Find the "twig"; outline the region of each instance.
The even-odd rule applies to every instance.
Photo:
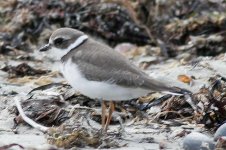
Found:
[[[73,108],[71,108],[69,113],[68,116],[71,117],[76,109],[83,109],[93,111],[101,111],[98,109],[96,109],[84,106],[81,106],[78,104],[75,105],[71,107]]]
[[[13,144],[5,145],[0,147],[0,150],[5,150],[10,149],[15,146],[17,146],[21,149],[23,149],[25,148],[21,145],[15,143],[11,143]]]
[[[161,115],[164,115],[168,113],[174,113],[178,115],[182,118],[184,118],[184,116],[178,112],[176,111],[163,111],[165,112],[161,112],[157,114],[154,118],[155,119],[159,118]]]
[[[49,131],[49,128],[41,125],[33,121],[33,120],[26,116],[21,106],[20,101],[18,97],[15,97],[14,100],[17,108],[23,120],[30,125],[36,129],[41,130],[39,131],[46,132],[48,129]]]
[[[189,95],[184,95],[185,97],[185,101],[196,111],[198,111],[198,109],[196,105],[194,103],[191,96]]]

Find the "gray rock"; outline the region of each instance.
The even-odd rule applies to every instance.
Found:
[[[195,132],[193,132],[189,134],[184,138],[183,143],[183,148],[186,150],[213,150],[215,146],[214,142],[213,142],[212,138],[209,137],[201,133]]]
[[[224,124],[220,126],[217,130],[214,135],[214,140],[217,141],[220,137],[225,136],[226,136],[226,123],[224,123]]]

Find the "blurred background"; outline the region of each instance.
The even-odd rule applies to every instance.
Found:
[[[35,50],[36,45],[40,46],[47,41],[51,33],[56,29],[62,27],[72,27],[83,31],[104,41],[111,46],[114,47],[122,43],[128,43],[124,48],[120,47],[118,49],[134,49],[134,45],[144,46],[149,45],[156,48],[158,55],[165,57],[175,57],[182,53],[188,53],[185,58],[200,56],[215,56],[221,53],[225,52],[225,31],[226,25],[225,8],[225,0],[138,0],[49,0],[8,0],[0,2],[0,27],[0,53],[5,54],[9,53],[14,49],[29,52]],[[147,51],[151,52],[150,47]]]

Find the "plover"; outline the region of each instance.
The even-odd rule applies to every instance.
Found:
[[[102,108],[102,127],[103,131],[106,131],[110,122],[115,105],[114,101],[125,101],[144,96],[153,91],[160,92],[169,92],[176,93],[175,88],[165,85],[165,84],[150,77],[133,64],[123,56],[105,44],[99,42],[89,37],[84,33],[78,30],[70,28],[60,28],[53,32],[49,39],[49,43],[40,49],[40,51],[49,51],[48,55],[55,60],[60,62],[60,70],[63,75],[71,86],[77,91],[84,95],[89,97],[93,99],[97,99],[101,100]],[[106,112],[106,101],[110,101],[110,106],[108,115],[106,120],[105,116]]]

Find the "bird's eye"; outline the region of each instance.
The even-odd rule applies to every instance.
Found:
[[[56,38],[54,41],[54,45],[58,46],[62,44],[64,41],[64,39],[62,38]]]

